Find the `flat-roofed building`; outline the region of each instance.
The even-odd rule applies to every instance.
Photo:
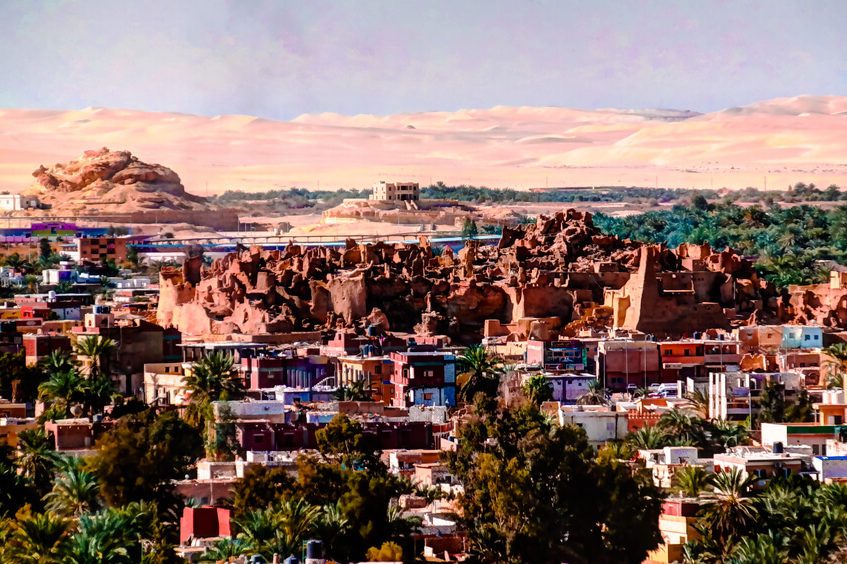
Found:
[[[373,185],[370,199],[378,201],[418,201],[420,196],[419,184],[414,182],[389,182],[381,181]]]

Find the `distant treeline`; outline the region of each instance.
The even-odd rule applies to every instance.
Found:
[[[605,233],[641,241],[666,244],[673,248],[684,242],[707,243],[719,250],[730,247],[744,255],[757,257],[756,266],[760,273],[780,287],[824,281],[828,274],[827,260],[847,265],[847,205],[841,205],[827,210],[817,206],[801,205],[789,207],[775,206],[766,207],[758,206],[743,207],[727,203],[710,203],[699,197],[695,197],[684,205],[627,217],[613,217],[599,213],[594,215],[594,224]]]
[[[784,191],[764,191],[753,187],[727,192],[708,190],[672,188],[599,187],[530,191],[505,188],[492,188],[467,185],[449,186],[441,182],[421,188],[421,197],[425,199],[442,199],[478,203],[505,203],[514,202],[537,203],[575,203],[579,202],[640,203],[653,204],[690,201],[694,198],[701,196],[709,201],[720,201],[724,203],[743,202],[760,202],[766,205],[778,202],[788,203],[822,201],[830,202],[847,200],[847,194],[834,184],[822,190],[812,184],[798,183]],[[370,193],[369,189],[312,190],[303,188],[291,188],[256,192],[230,190],[216,197],[215,201],[222,205],[236,205],[259,201],[273,209],[325,209],[339,204],[342,200],[350,198],[366,198]]]

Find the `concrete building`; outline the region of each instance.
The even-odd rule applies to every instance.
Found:
[[[816,420],[819,424],[828,425],[843,425],[847,419],[847,403],[844,390],[838,389],[834,390],[824,390],[821,395],[822,402],[813,404],[813,406],[816,411]]]
[[[72,348],[70,339],[67,335],[38,333],[29,333],[22,336],[22,343],[25,354],[25,361],[27,365],[34,365],[50,354],[57,351],[63,351],[70,354]]]
[[[409,182],[400,182],[388,183],[383,180],[373,185],[370,199],[378,201],[418,201],[420,197],[419,183]]]
[[[393,364],[390,380],[394,388],[393,406],[406,407],[411,405],[442,406],[456,406],[456,357],[451,353],[422,351],[392,352],[389,357]]]
[[[823,331],[821,327],[817,326],[784,325],[781,347],[785,349],[818,349],[823,347]]]
[[[784,452],[779,446],[773,450],[754,447],[733,447],[722,453],[715,454],[713,458],[715,472],[727,472],[735,469],[741,471],[744,477],[754,475],[764,480],[756,485],[760,488],[764,487],[766,479],[773,477],[811,471],[811,457],[793,452]]]
[[[2,193],[0,196],[0,211],[18,211],[28,209],[37,209],[41,203],[36,196],[18,194]]]
[[[544,375],[550,383],[552,387],[552,399],[563,404],[575,404],[580,397],[587,393],[590,384],[596,380],[596,376],[589,374],[555,374],[545,373]]]
[[[759,399],[764,388],[771,383],[783,384],[786,402],[791,403],[799,392],[805,385],[805,379],[802,374],[794,372],[778,373],[750,373],[740,372],[728,373],[716,372],[708,375],[709,418],[711,419],[734,420],[739,421],[757,414],[759,410]]]
[[[123,238],[109,237],[84,237],[78,239],[77,244],[78,261],[82,261],[103,262],[109,260],[119,264],[127,260],[127,239]]]
[[[823,425],[815,423],[761,423],[761,442],[763,446],[773,448],[777,443],[786,447],[799,445],[810,447],[813,455],[827,455],[827,441],[840,438],[842,430],[842,425]]]
[[[776,351],[782,346],[783,338],[783,331],[782,326],[776,326],[761,325],[757,326],[743,327],[734,330],[740,343],[742,351],[754,353],[764,351]]]
[[[599,342],[597,356],[597,378],[603,383],[606,388],[616,391],[626,391],[628,386],[641,387],[646,387],[652,384],[661,382],[661,368],[658,344],[652,341],[609,340]]]
[[[581,427],[586,433],[588,441],[592,446],[599,447],[609,441],[622,439],[628,434],[628,418],[627,413],[623,412],[610,411],[608,408],[596,406],[562,406],[557,413],[560,425],[571,424]]]
[[[165,363],[149,363],[143,365],[143,401],[149,405],[171,405],[178,406],[187,405],[187,401],[184,378],[184,367],[182,362],[169,362]]]
[[[812,465],[817,472],[819,481],[826,483],[841,482],[847,482],[847,456],[817,456],[812,459]]]
[[[540,366],[549,370],[585,371],[587,363],[587,350],[580,340],[563,340],[551,341],[527,340],[526,346],[525,362],[530,365]]]
[[[374,401],[390,404],[393,397],[393,387],[391,383],[391,376],[393,372],[393,364],[389,356],[343,356],[338,358],[339,365],[338,370],[339,382],[340,386],[349,386],[356,382],[365,381]]]

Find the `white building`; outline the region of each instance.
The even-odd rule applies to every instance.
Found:
[[[2,193],[0,196],[0,211],[18,211],[26,209],[34,209],[39,207],[39,201],[37,197],[33,196],[28,196],[17,194]]]
[[[378,201],[419,201],[419,183],[405,182],[388,183],[383,180],[373,185],[370,199]]]
[[[628,434],[628,415],[624,412],[611,411],[603,406],[562,406],[558,413],[559,425],[573,424],[582,428],[586,433],[588,442],[593,446],[598,447],[609,441],[622,439]]]

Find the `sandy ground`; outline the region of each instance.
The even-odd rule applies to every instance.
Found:
[[[263,190],[296,186],[309,188],[366,187],[381,179],[394,179],[523,188],[551,186],[614,186],[621,185],[708,188],[756,186],[780,190],[798,181],[847,186],[847,97],[799,97],[773,100],[707,114],[666,110],[577,110],[562,108],[514,107],[380,116],[304,115],[290,121],[275,121],[249,116],[201,116],[108,109],[90,109],[67,111],[0,109],[0,190],[20,191],[32,183],[31,172],[39,165],[66,161],[94,148],[129,149],[143,161],[162,163],[178,172],[190,192],[203,195],[230,189]]]

